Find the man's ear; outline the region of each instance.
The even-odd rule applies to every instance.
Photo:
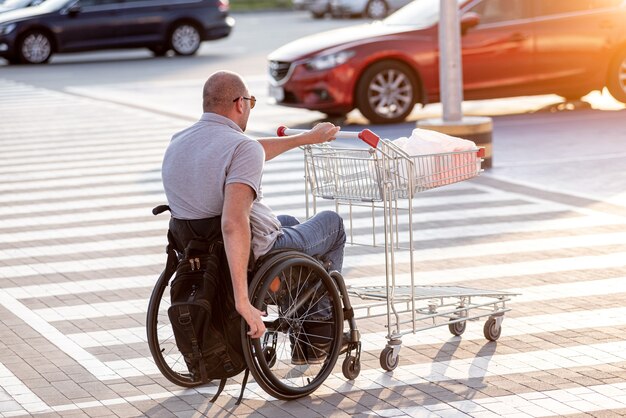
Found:
[[[235,107],[237,112],[243,114],[244,112],[244,100],[240,99],[238,99],[235,103]]]

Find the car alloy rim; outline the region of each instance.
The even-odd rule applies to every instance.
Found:
[[[181,53],[190,53],[194,51],[198,46],[200,42],[200,38],[197,30],[193,26],[189,25],[183,25],[178,27],[177,27],[172,36],[172,45],[175,49],[177,51]]]
[[[377,115],[389,119],[397,117],[404,113],[411,106],[413,97],[413,88],[410,80],[407,75],[394,69],[379,72],[372,80],[368,88],[368,97],[370,105]]]
[[[622,62],[620,66],[620,68],[618,72],[618,83],[624,93],[626,93],[626,57],[625,57]]]
[[[31,34],[24,39],[22,47],[22,54],[26,60],[32,63],[39,63],[45,61],[49,56],[51,52],[51,46],[47,37],[41,34]]]
[[[376,19],[384,17],[385,13],[385,4],[383,1],[379,0],[373,0],[369,3],[368,10],[368,15],[371,17]]]

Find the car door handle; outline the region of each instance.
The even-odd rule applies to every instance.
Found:
[[[600,22],[599,27],[603,29],[609,29],[614,27],[614,22],[610,20],[604,20]]]
[[[527,36],[523,34],[518,32],[511,35],[508,40],[511,42],[522,42],[528,39],[528,37]]]

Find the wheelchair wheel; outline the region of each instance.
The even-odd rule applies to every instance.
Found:
[[[310,394],[322,384],[332,371],[340,354],[343,331],[343,313],[341,300],[334,281],[317,261],[301,253],[289,252],[286,257],[284,253],[267,260],[250,283],[250,298],[253,306],[268,313],[264,320],[267,330],[262,338],[252,339],[247,336],[247,325],[243,322],[244,355],[251,372],[258,384],[270,395],[283,400],[296,399]]]
[[[160,372],[171,382],[177,385],[185,387],[194,387],[200,385],[201,381],[193,378],[189,372],[184,359],[177,347],[174,336],[174,333],[170,322],[167,311],[170,305],[169,281],[162,275],[159,279],[152,293],[149,303],[146,323],[148,343],[152,356]]]

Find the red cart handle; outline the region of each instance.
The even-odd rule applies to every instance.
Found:
[[[335,138],[355,139],[359,139],[375,149],[380,141],[380,137],[368,129],[366,129],[359,132],[351,131],[340,131],[336,134]],[[282,126],[277,129],[277,134],[279,137],[298,134],[301,133],[308,132],[308,130],[296,129],[292,129]]]

